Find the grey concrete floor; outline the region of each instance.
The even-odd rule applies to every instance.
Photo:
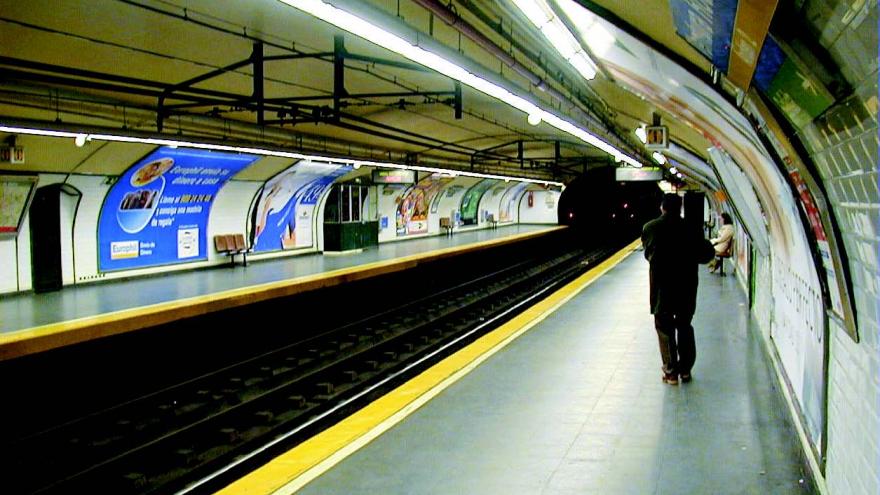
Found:
[[[701,269],[700,293],[695,323],[698,356],[692,383],[672,387],[661,382],[658,345],[648,307],[648,267],[639,250],[553,314],[399,424],[303,488],[302,494],[805,494],[815,492],[805,474],[799,444],[759,336],[748,313],[747,300],[734,277],[720,278]]]

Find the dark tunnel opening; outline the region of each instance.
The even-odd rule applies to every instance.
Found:
[[[630,240],[639,237],[643,224],[659,215],[659,207],[662,193],[655,182],[620,182],[615,179],[615,167],[603,167],[591,170],[570,183],[563,192],[560,198],[558,211],[560,224],[569,226],[580,231],[579,236],[586,239],[598,236],[602,236],[619,240]]]

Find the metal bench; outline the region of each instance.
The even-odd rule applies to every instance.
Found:
[[[446,236],[453,235],[453,224],[450,217],[441,217],[439,220],[439,225],[441,229],[445,229]]]
[[[247,266],[247,254],[250,250],[246,242],[243,234],[224,234],[222,235],[216,235],[213,237],[215,249],[218,253],[224,254],[231,257],[231,266],[235,267],[235,255],[242,254],[243,266]]]
[[[719,276],[727,276],[724,272],[724,260],[732,257],[733,251],[733,241],[731,240],[726,251],[716,254],[716,263],[719,269]]]

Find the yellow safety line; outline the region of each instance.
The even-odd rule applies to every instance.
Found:
[[[511,342],[543,320],[638,248],[641,243],[637,240],[565,286],[529,308],[500,327],[483,336],[350,416],[269,462],[264,466],[217,492],[224,495],[239,494],[290,494],[301,488],[336,464],[392,427]]]
[[[419,264],[494,246],[498,246],[548,234],[566,227],[559,226],[538,231],[523,233],[460,246],[454,246],[412,255],[283,280],[234,289],[182,299],[122,310],[0,334],[0,361],[112,335],[124,333],[199,315],[308,291],[409,269]]]

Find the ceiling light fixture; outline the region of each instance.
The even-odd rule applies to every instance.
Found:
[[[635,134],[638,138],[643,144],[646,144],[647,140],[646,127],[643,123],[641,126],[636,128],[635,130]]]
[[[661,153],[656,151],[652,153],[652,158],[658,163],[662,165],[666,163],[667,161],[666,157]]]
[[[401,164],[322,156],[251,147],[214,144],[191,141],[175,140],[108,134],[85,134],[72,132],[12,126],[8,126],[0,122],[0,132],[14,134],[36,135],[41,136],[67,138],[75,138],[82,136],[92,141],[99,141],[133,143],[173,147],[183,147],[216,151],[250,154],[262,156],[271,156],[299,160],[305,160],[346,165],[356,168],[363,166],[419,171],[444,174],[454,174],[462,176],[539,184],[548,184],[559,187],[563,186],[561,182],[465,171],[422,166],[414,166]]]
[[[590,144],[613,156],[620,155],[623,161],[635,167],[642,167],[641,163],[591,133],[560,117],[543,110],[529,100],[519,96],[500,86],[474,74],[450,61],[377,26],[351,13],[320,0],[279,0],[284,3],[314,16],[377,45],[390,50],[497,99],[522,111],[529,115],[538,115],[541,120]],[[571,42],[577,42],[567,29],[565,31]],[[583,64],[592,64],[592,61],[584,60]],[[578,54],[587,55],[581,50],[574,53]],[[520,9],[530,9],[528,5]],[[556,18],[557,23],[562,21]]]
[[[562,20],[553,11],[545,0],[513,0],[513,2],[543,34],[552,45],[585,79],[590,80],[594,79],[597,73],[596,64],[589,56]]]

